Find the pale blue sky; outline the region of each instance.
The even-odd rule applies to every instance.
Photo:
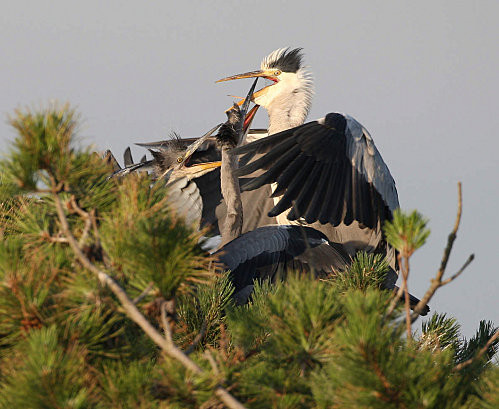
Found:
[[[448,233],[454,223],[457,181],[463,181],[464,209],[462,224],[447,273],[453,274],[473,251],[477,259],[459,279],[439,292],[431,303],[432,310],[451,314],[461,322],[464,334],[470,337],[481,319],[492,319],[499,325],[497,247],[499,194],[498,81],[499,2],[495,0],[371,1],[193,1],[189,2],[131,1],[3,1],[0,17],[0,113],[4,118],[18,106],[43,106],[50,100],[68,101],[78,108],[84,120],[81,135],[100,149],[110,148],[119,154],[134,142],[163,139],[172,129],[186,136],[199,135],[224,118],[223,111],[233,101],[226,94],[244,94],[250,82],[214,84],[216,78],[258,68],[261,58],[274,49],[286,46],[304,47],[306,63],[314,74],[316,91],[310,120],[333,111],[349,113],[368,128],[397,183],[401,206],[408,210],[416,208],[429,218],[432,231],[428,244],[413,257],[410,291],[422,296],[438,266]],[[13,133],[4,120],[0,121],[1,151]],[[260,112],[256,125],[265,126],[267,117]],[[141,157],[144,151],[134,147],[135,157]]]

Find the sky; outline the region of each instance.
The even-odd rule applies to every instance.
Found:
[[[186,137],[200,135],[224,119],[224,110],[234,101],[229,95],[245,95],[251,80],[214,84],[222,77],[259,68],[262,57],[280,47],[302,47],[315,81],[315,96],[309,119],[314,120],[330,112],[350,113],[368,129],[396,181],[402,209],[416,209],[428,218],[432,233],[426,244],[412,257],[409,287],[413,294],[422,296],[436,272],[456,214],[457,182],[463,182],[463,217],[446,275],[455,273],[472,252],[477,258],[459,278],[439,291],[430,303],[431,309],[457,318],[466,337],[472,336],[481,318],[499,323],[499,286],[498,251],[499,163],[498,154],[499,32],[497,0],[421,0],[417,2],[397,0],[333,1],[193,1],[177,2],[141,1],[1,0],[0,27],[0,152],[5,152],[14,135],[6,119],[16,108],[40,108],[53,101],[70,102],[81,115],[80,137],[97,150],[111,149],[118,157],[132,143],[165,139],[172,130]],[[267,119],[262,109],[254,126],[266,127]],[[137,160],[145,152],[139,147],[131,148]]]

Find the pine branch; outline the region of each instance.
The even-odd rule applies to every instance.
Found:
[[[52,192],[54,197],[56,210],[64,233],[66,236],[73,251],[84,267],[96,275],[101,283],[109,287],[121,303],[127,315],[170,357],[177,360],[189,370],[198,375],[202,375],[204,371],[182,351],[172,343],[169,343],[145,318],[125,292],[114,279],[94,265],[84,254],[71,232],[56,185],[55,180],[52,176],[53,188]],[[215,388],[215,395],[228,407],[232,409],[245,409],[243,405],[221,386]]]
[[[81,236],[78,243],[81,247],[84,244],[87,237],[92,226],[92,219],[90,214],[79,207],[76,201],[75,195],[71,195],[69,204],[71,205],[71,211],[73,211],[79,215],[84,219],[84,228]]]
[[[411,318],[410,304],[409,297],[408,285],[409,269],[409,257],[404,257],[405,267],[402,267],[402,273],[404,285],[405,306],[406,320],[406,325],[407,339],[410,340],[412,339]]]
[[[411,317],[413,322],[419,316],[423,309],[429,302],[434,295],[437,289],[449,283],[459,276],[464,270],[474,259],[474,254],[471,254],[461,269],[447,280],[442,281],[453,246],[455,240],[457,236],[457,232],[460,225],[462,210],[462,187],[461,182],[458,182],[458,196],[457,213],[455,223],[453,229],[448,237],[447,245],[444,251],[439,270],[437,272],[436,276],[431,281],[431,285],[423,297],[414,309]]]
[[[489,339],[483,348],[479,350],[477,354],[473,357],[465,361],[460,363],[454,367],[453,371],[459,371],[473,363],[475,361],[479,359],[486,353],[488,349],[494,342],[496,340],[499,338],[499,330],[497,330]]]
[[[207,322],[205,319],[202,324],[200,332],[198,333],[191,344],[184,352],[188,355],[194,351],[197,346],[204,338],[206,334],[207,328]]]
[[[166,312],[167,307],[165,302],[162,302],[160,307],[161,313],[161,319],[163,327],[165,333],[165,337],[167,341],[170,345],[173,345],[173,336],[171,326],[169,322],[168,321],[168,315],[167,310]]]
[[[211,353],[207,348],[204,352],[204,354],[211,366],[214,373],[218,376],[220,373],[220,372],[216,363]]]
[[[403,281],[401,286],[391,301],[386,315],[388,317],[391,315],[399,302],[403,294],[404,297],[404,306],[406,317],[406,326],[407,338],[410,339],[412,338],[412,330],[411,326],[412,322],[411,318],[410,305],[408,286],[409,266],[409,258],[407,257],[402,258],[400,252],[397,256]],[[403,261],[406,260],[406,267],[404,267]]]
[[[133,299],[133,303],[136,305],[146,297],[154,287],[154,282],[150,282],[148,286],[143,290],[141,294],[140,294],[135,298]]]

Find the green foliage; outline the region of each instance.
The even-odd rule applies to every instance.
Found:
[[[109,256],[114,267],[123,272],[135,287],[142,291],[149,282],[153,282],[164,299],[172,299],[177,291],[189,291],[194,283],[206,281],[210,276],[207,258],[202,256],[202,252],[198,244],[200,233],[195,233],[169,210],[166,203],[165,189],[158,185],[151,187],[149,178],[129,177],[118,188],[117,200],[113,209],[103,215],[101,234],[103,248]]]
[[[53,321],[53,317],[54,295],[53,284],[58,274],[58,270],[51,265],[40,259],[31,258],[29,264],[22,262],[26,260],[11,258],[13,254],[5,250],[9,248],[9,242],[0,244],[0,245],[3,249],[2,253],[12,261],[8,264],[2,261],[2,273],[3,279],[0,284],[0,334],[4,334],[0,339],[0,346],[10,346],[16,343],[28,332],[34,328],[39,328]]]
[[[499,368],[496,364],[496,366],[489,368],[485,374],[484,374],[482,383],[480,386],[480,391],[478,394],[479,398],[474,401],[476,402],[474,407],[486,409],[494,409],[499,407]]]
[[[422,324],[422,334],[420,340],[421,348],[431,349],[431,350],[451,348],[454,350],[458,350],[461,345],[461,340],[459,336],[460,332],[460,327],[455,318],[447,318],[446,314],[440,314],[436,313],[431,316],[431,318]]]
[[[363,290],[364,291],[370,288],[380,288],[384,281],[389,268],[388,263],[383,255],[379,254],[369,254],[365,252],[359,252],[356,255],[350,267],[345,271],[338,274],[334,277],[335,285],[338,285],[344,288],[345,290],[350,288]]]
[[[178,332],[176,341],[181,345],[190,345],[199,333],[205,333],[202,344],[209,345],[215,345],[219,337],[220,326],[225,323],[225,317],[224,312],[231,303],[231,297],[234,291],[227,272],[210,282],[197,285],[192,294],[181,294],[178,301],[178,308],[177,310],[179,322],[185,328],[183,332]]]
[[[104,408],[129,409],[146,409],[158,407],[157,402],[153,396],[153,389],[151,385],[155,378],[153,371],[154,366],[153,362],[148,361],[144,362],[134,361],[129,364],[121,362],[110,362],[102,370],[99,375],[98,381],[101,388],[101,393],[99,399],[99,407]]]
[[[435,354],[425,351],[416,351],[412,345],[406,343],[402,336],[403,329],[386,320],[376,312],[382,310],[387,301],[387,296],[375,290],[368,290],[364,296],[353,290],[345,298],[345,319],[336,332],[336,343],[341,346],[341,352],[317,375],[316,384],[323,388],[314,387],[314,393],[320,403],[320,407],[326,407],[333,404],[347,408],[395,408],[405,406],[416,407],[424,402],[425,407],[438,407],[435,402],[440,402],[440,389],[434,386],[444,387],[451,370],[450,362],[451,355],[443,353]],[[327,385],[322,382],[328,379]]]
[[[258,348],[266,339],[270,330],[270,313],[267,300],[278,290],[279,286],[271,286],[267,281],[261,284],[256,283],[252,295],[252,300],[250,304],[230,308],[226,311],[227,315],[228,323],[234,342],[246,351],[249,351]]]
[[[393,220],[385,222],[384,231],[388,243],[400,252],[403,257],[409,257],[419,248],[425,243],[431,231],[426,227],[428,221],[419,213],[415,210],[408,214],[399,209],[396,209],[393,214]]]
[[[89,408],[94,406],[90,404],[93,385],[90,377],[85,375],[85,352],[74,343],[70,348],[64,348],[59,342],[56,328],[52,326],[31,332],[26,340],[18,344],[15,353],[5,364],[10,370],[0,386],[0,408],[10,409],[15,408]]]
[[[220,384],[249,408],[494,408],[498,406],[499,369],[491,360],[497,348],[496,340],[480,358],[476,357],[496,330],[491,323],[481,322],[476,335],[468,340],[462,338],[457,320],[439,313],[423,323],[421,335],[408,343],[399,312],[385,316],[391,293],[379,289],[389,268],[382,256],[359,253],[348,270],[322,280],[290,272],[286,282],[256,284],[249,304],[235,307],[231,299],[233,289],[228,274],[215,275],[212,257],[202,252],[198,245],[200,236],[168,210],[165,190],[158,184],[153,186],[147,176],[105,181],[110,170],[98,156],[75,146],[76,114],[68,108],[52,108],[39,112],[18,112],[11,122],[17,134],[10,154],[0,164],[0,408],[221,408],[213,389]],[[93,273],[84,268],[67,243],[55,206],[55,197],[61,199],[69,227],[85,255],[93,264],[118,280],[138,307],[156,329],[161,327],[158,306],[167,299],[176,301],[173,339],[205,372],[196,376],[177,361],[163,355],[145,333],[128,318],[110,290],[102,286]],[[407,258],[423,244],[429,233],[424,219],[415,211],[409,215],[397,212],[385,229],[388,241]]]
[[[39,181],[47,182],[46,175],[50,174],[56,176],[58,181],[65,180],[71,169],[67,159],[72,153],[71,143],[76,126],[76,120],[75,113],[67,105],[62,107],[54,106],[40,112],[25,111],[17,110],[15,116],[9,119],[11,126],[16,130],[18,135],[15,139],[9,161],[5,162],[5,168],[19,187],[30,190],[35,190]]]

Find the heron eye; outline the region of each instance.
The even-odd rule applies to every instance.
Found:
[[[282,73],[281,72],[280,70],[276,70],[274,73],[274,76],[278,76]]]
[[[183,157],[178,157],[177,159],[177,163],[182,163],[183,161]]]

